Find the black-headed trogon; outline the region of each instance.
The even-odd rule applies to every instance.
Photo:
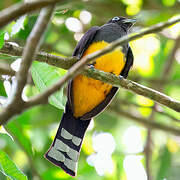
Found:
[[[102,111],[110,102],[115,94],[117,92],[118,88],[102,82],[101,81],[92,79],[80,74],[68,83],[68,99],[62,119],[58,130],[55,138],[49,150],[45,155],[46,158],[54,164],[62,168],[66,172],[72,176],[76,175],[78,161],[82,143],[85,133],[90,122],[92,118]],[[129,19],[122,17],[114,17],[109,21],[105,24],[99,27],[97,26],[93,27],[86,32],[77,45],[73,53],[73,56],[76,56],[81,59],[84,56],[104,48],[110,43],[119,38],[128,34],[128,31],[135,21],[134,19]],[[123,44],[123,48],[118,48],[113,51],[98,58],[92,62],[94,68],[117,75],[121,75],[125,78],[127,77],[129,70],[133,63],[133,56],[132,51],[127,42],[126,44]]]

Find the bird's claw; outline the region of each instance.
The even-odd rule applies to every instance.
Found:
[[[91,70],[94,70],[94,68],[95,70],[94,65],[90,64],[88,65]]]
[[[121,75],[118,76],[121,81],[124,77]]]

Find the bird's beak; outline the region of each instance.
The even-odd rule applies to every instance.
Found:
[[[128,29],[132,27],[136,22],[138,20],[134,19],[126,19],[122,20],[124,24],[126,24],[128,27]]]

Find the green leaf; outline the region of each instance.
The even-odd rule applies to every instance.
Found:
[[[48,168],[45,172],[44,171],[42,175],[43,179],[44,180],[51,180],[49,179],[56,180],[60,180],[61,179],[65,180],[65,179],[67,180],[71,180],[71,178],[63,171],[59,169],[57,171],[57,169],[53,167],[54,168]]]
[[[4,96],[7,97],[5,89],[3,83],[4,82],[0,80],[0,96]]]
[[[117,123],[118,123],[116,116],[114,116],[114,114],[107,113],[105,110],[104,112],[99,115],[100,116],[95,117],[95,122],[97,126],[97,128],[100,128],[95,130],[106,131],[110,131],[116,127],[117,127]]]
[[[28,179],[26,175],[24,175],[22,171],[20,171],[13,161],[9,158],[7,154],[1,150],[0,151],[0,171],[10,179],[13,180],[26,180]]]
[[[165,146],[162,152],[162,155],[160,157],[160,166],[159,170],[157,174],[157,178],[155,179],[160,180],[166,179],[169,172],[170,172],[171,162],[171,154],[167,148],[166,146]]]
[[[6,126],[7,129],[9,133],[15,135],[13,136],[17,136],[16,137],[21,144],[29,155],[32,155],[33,154],[32,149],[32,145],[30,140],[26,133],[25,133],[22,125],[20,124],[18,118],[19,120],[19,116],[16,120],[15,118],[14,120],[9,122]]]
[[[34,62],[31,69],[32,75],[33,80],[37,88],[40,92],[44,91],[49,86],[53,84],[59,80],[65,73],[67,71],[51,66],[44,63],[36,62]],[[65,97],[63,94],[63,89],[62,87],[59,91],[50,96],[49,101],[50,104],[60,109],[64,109],[65,103]]]
[[[5,128],[1,125],[0,128],[0,134],[5,134],[8,135],[13,141],[13,137],[7,132]]]
[[[21,57],[19,56],[6,56],[4,53],[5,56],[2,55],[4,54],[1,54],[0,59],[7,60],[15,60],[19,58]]]
[[[4,43],[4,38],[5,32],[0,30],[0,49],[3,47]]]

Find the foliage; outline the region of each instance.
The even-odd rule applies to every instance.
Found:
[[[5,152],[1,151],[0,152],[0,171],[8,177],[13,180],[27,180],[27,178],[16,166],[9,158],[6,154]]]

